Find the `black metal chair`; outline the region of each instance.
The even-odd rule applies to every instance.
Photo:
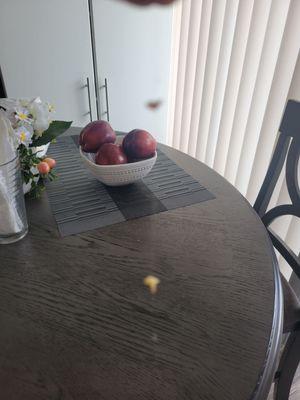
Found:
[[[273,245],[289,264],[293,270],[295,275],[300,279],[300,259],[274,231],[270,228],[270,224],[278,217],[286,215],[291,215],[300,217],[300,192],[298,178],[298,167],[300,152],[300,103],[289,99],[280,127],[280,134],[265,178],[255,203],[254,208],[261,218],[267,229],[271,238]],[[288,400],[291,387],[295,373],[300,362],[300,303],[295,293],[290,285],[282,275],[282,283],[284,295],[284,324],[283,331],[289,335],[283,350],[275,378],[275,393],[274,395],[276,400]],[[273,192],[284,164],[286,159],[286,181],[289,195],[291,200],[291,204],[279,205],[267,211],[268,206]]]
[[[1,67],[0,68],[0,98],[7,98],[7,94],[4,82],[4,79],[2,74]]]

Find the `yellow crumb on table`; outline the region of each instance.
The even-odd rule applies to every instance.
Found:
[[[144,285],[146,285],[149,289],[152,295],[156,293],[158,288],[158,284],[160,283],[160,279],[154,276],[148,275],[150,276],[145,277],[143,283],[144,281]]]

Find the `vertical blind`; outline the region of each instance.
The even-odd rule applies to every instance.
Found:
[[[300,42],[300,0],[179,0],[174,6],[172,54],[167,137],[168,144],[201,160],[225,177],[253,204],[267,170],[277,138],[280,121],[288,98],[295,94],[292,89],[293,76],[300,68],[300,62],[296,68]],[[285,217],[274,222],[274,228],[297,254],[299,251],[300,225],[297,219]],[[272,198],[273,205],[289,201],[283,173]],[[288,277],[289,272],[281,259],[281,265]],[[300,87],[297,94],[300,101]]]

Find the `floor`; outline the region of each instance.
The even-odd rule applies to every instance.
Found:
[[[293,384],[291,391],[289,400],[299,400],[300,398],[300,367],[299,367],[295,376]],[[272,388],[267,400],[273,400],[273,388]]]

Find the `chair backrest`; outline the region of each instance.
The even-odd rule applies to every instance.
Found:
[[[4,82],[4,79],[2,74],[1,67],[0,68],[0,98],[7,98],[7,94]]]
[[[255,203],[254,208],[261,218],[267,228],[274,246],[289,264],[300,280],[300,259],[274,231],[269,226],[276,218],[286,215],[291,215],[300,217],[300,192],[298,178],[298,167],[300,152],[300,102],[289,100],[284,113],[279,130],[280,132],[276,146],[268,169],[263,183]],[[291,204],[278,205],[267,211],[268,206],[275,187],[284,164],[286,159],[286,182]]]

